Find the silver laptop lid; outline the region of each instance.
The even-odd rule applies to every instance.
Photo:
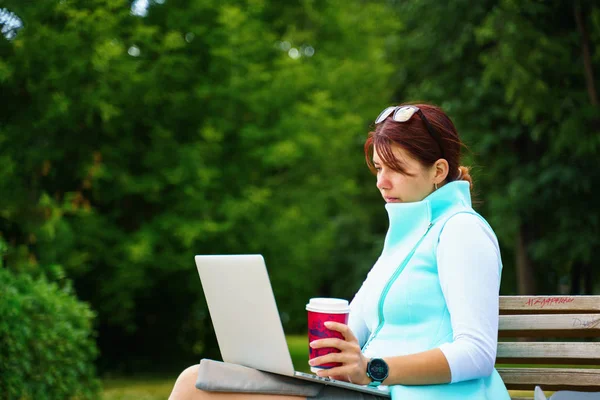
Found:
[[[262,255],[196,255],[195,260],[213,324],[223,361],[284,375],[294,376],[294,369],[264,261]]]

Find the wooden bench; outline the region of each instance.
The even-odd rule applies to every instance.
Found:
[[[499,339],[497,357],[497,369],[509,390],[533,390],[537,384],[545,391],[569,390],[590,391],[600,391],[600,368],[594,369],[589,366],[600,366],[600,296],[500,296]],[[521,367],[514,364],[526,364]],[[522,396],[513,399],[524,399]]]

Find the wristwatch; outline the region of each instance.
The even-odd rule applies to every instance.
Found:
[[[387,363],[383,359],[379,358],[372,358],[368,363],[366,373],[368,377],[372,379],[372,382],[367,386],[371,386],[375,387],[380,385],[388,376],[389,372],[389,368]]]

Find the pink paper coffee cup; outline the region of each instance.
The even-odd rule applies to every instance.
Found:
[[[347,324],[350,308],[347,300],[332,298],[312,298],[306,306],[308,314],[308,341],[309,343],[315,340],[327,338],[337,338],[344,339],[341,333],[326,328],[324,324],[327,321],[332,321],[340,323]],[[314,349],[309,346],[309,360],[321,356],[334,352],[340,352],[335,348],[324,348]],[[329,369],[342,364],[333,362],[311,367],[311,371],[315,372],[321,369]]]

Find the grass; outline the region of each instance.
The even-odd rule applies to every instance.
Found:
[[[114,378],[102,380],[103,385],[102,400],[163,400],[167,399],[173,387],[176,377],[169,378]]]
[[[286,338],[288,346],[292,359],[295,370],[302,372],[311,372],[308,363],[308,340],[306,335],[287,335]]]
[[[102,400],[163,400],[167,399],[173,387],[176,376],[161,378],[152,377],[128,378],[112,378],[103,380],[103,389]],[[295,369],[299,371],[309,372],[308,359],[308,342],[305,335],[291,335],[287,337],[287,342]],[[523,397],[533,397],[533,391],[509,391],[512,397],[520,396]],[[552,392],[546,392],[548,396]]]

